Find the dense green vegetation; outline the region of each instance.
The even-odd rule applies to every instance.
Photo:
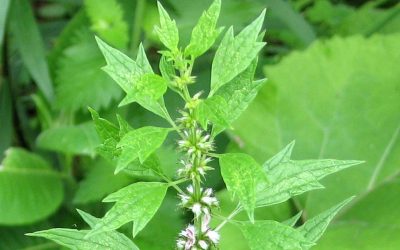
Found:
[[[299,226],[331,207],[329,220],[336,216],[314,249],[398,249],[400,228],[399,198],[400,186],[400,5],[394,1],[263,0],[247,1],[223,0],[218,26],[226,26],[210,50],[201,56],[192,48],[192,53],[198,57],[193,68],[196,83],[188,85],[191,95],[201,90],[209,93],[213,58],[225,32],[232,24],[236,35],[267,7],[264,25],[267,34],[256,38],[268,43],[259,54],[257,67],[249,67],[258,79],[266,77],[268,82],[259,85],[257,97],[243,113],[230,110],[229,115],[238,120],[222,121],[229,129],[215,137],[216,154],[229,153],[247,153],[257,161],[248,165],[262,164],[286,146],[288,166],[307,165],[301,159],[354,159],[366,162],[325,178],[311,188],[291,195],[296,195],[312,189],[316,190],[297,196],[277,205],[255,209],[256,220],[272,220],[294,224]],[[116,137],[121,137],[131,129],[147,126],[171,127],[159,112],[142,101],[131,102],[108,74],[100,69],[106,65],[104,47],[97,45],[95,36],[139,62],[145,53],[153,70],[165,76],[168,71],[168,52],[161,58],[159,51],[169,44],[159,38],[159,17],[156,1],[136,0],[35,1],[23,0],[0,0],[0,161],[0,249],[60,249],[59,245],[41,238],[27,237],[26,233],[53,228],[87,229],[98,222],[87,213],[100,218],[115,204],[101,202],[107,195],[109,201],[116,201],[114,192],[133,183],[144,181],[161,181],[176,179],[180,157],[176,150],[177,135],[166,137],[166,141],[153,154],[158,160],[145,164],[144,159],[150,155],[138,155],[140,161],[134,169],[108,160],[99,145],[105,141],[101,133],[97,134],[99,115],[119,126]],[[134,242],[141,249],[173,249],[179,232],[191,221],[193,215],[177,208],[179,201],[175,190],[154,190],[153,203],[162,202],[155,198],[157,191],[166,194],[161,207],[143,230],[136,235]],[[179,45],[183,49],[191,40],[191,33],[203,10],[207,9],[212,1],[187,1],[170,0],[161,2],[179,26]],[[249,225],[240,229],[237,224],[252,218],[252,207],[234,217],[235,223],[225,225],[221,231],[220,249],[258,249],[249,243],[259,230]],[[207,173],[207,185],[213,188],[220,203],[216,211],[222,220],[237,206],[228,193],[222,178],[229,189],[240,190],[229,182],[221,156],[221,172],[217,160],[210,163],[215,170]],[[163,97],[173,120],[181,116],[179,112],[186,102],[169,89]],[[221,113],[213,117],[208,110],[218,110],[215,102],[204,106],[204,111],[216,125],[220,121]],[[127,224],[119,229],[120,233],[132,237],[132,224]],[[211,80],[211,93],[217,92],[223,75],[216,81]],[[154,166],[163,173],[163,180],[153,172]],[[290,231],[294,239],[303,237]],[[253,54],[250,63],[259,50],[247,52]],[[229,64],[228,60],[222,60],[219,65]],[[257,224],[265,229],[271,224]],[[342,166],[328,173],[346,168]],[[224,98],[225,89],[219,94]],[[354,200],[345,200],[354,195]],[[216,219],[215,227],[221,222]],[[227,158],[225,164],[231,164]]]

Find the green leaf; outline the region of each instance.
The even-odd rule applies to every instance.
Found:
[[[145,72],[141,69],[135,61],[131,59],[123,53],[107,44],[98,37],[96,37],[97,44],[106,59],[107,65],[102,68],[127,94],[133,86],[135,81]]]
[[[91,168],[82,181],[80,182],[74,197],[73,202],[76,204],[85,204],[94,202],[99,201],[107,195],[120,189],[126,186],[132,182],[132,178],[129,178],[129,176],[121,174],[116,176],[114,174],[114,166],[110,165],[110,164],[103,160],[97,160],[95,161],[90,161],[85,164],[90,165]]]
[[[241,205],[246,211],[251,221],[254,221],[254,211],[256,204],[256,186],[261,183],[267,184],[267,178],[260,165],[252,158],[248,155],[239,153],[228,153],[220,156],[219,161],[221,169],[221,173],[228,190],[231,193],[232,197],[237,197]]]
[[[12,2],[10,13],[10,20],[14,20],[10,24],[10,29],[14,37],[14,41],[24,63],[32,77],[49,102],[53,99],[54,95],[53,85],[50,76],[42,39],[38,27],[36,23],[30,3],[28,0],[16,0]]]
[[[237,120],[235,134],[243,143],[245,152],[251,152],[257,160],[261,161],[275,152],[285,143],[295,139],[297,144],[296,157],[309,158],[345,158],[361,159],[367,161],[362,166],[346,170],[322,181],[326,189],[309,193],[306,199],[298,199],[299,204],[307,211],[308,216],[313,216],[352,195],[367,197],[380,187],[395,179],[399,172],[400,146],[400,117],[398,111],[400,107],[400,96],[398,91],[399,75],[392,72],[397,72],[396,65],[400,64],[400,46],[398,42],[400,35],[377,35],[367,39],[359,36],[344,38],[335,38],[325,41],[316,42],[307,50],[287,56],[279,64],[265,68],[270,81],[243,116]],[[382,247],[371,240],[365,242],[358,239],[366,239],[372,236],[382,242],[390,241],[390,236],[400,232],[396,228],[380,222],[377,215],[378,222],[373,222],[366,218],[358,224],[358,215],[354,213],[348,214],[346,207],[343,213],[343,220],[339,218],[340,225],[335,225],[327,229],[327,239],[323,249],[339,248],[348,249],[378,249]],[[383,217],[390,221],[400,216],[395,208],[391,213],[385,209],[390,200],[385,195],[375,196],[373,202],[374,206],[373,210],[365,203],[362,207],[369,211],[383,211],[392,215]],[[355,199],[349,206],[357,207],[365,199]],[[269,141],[260,148],[260,141]],[[388,249],[395,247],[389,243]],[[360,232],[355,235],[350,232]],[[399,192],[400,188],[392,191]]]
[[[0,90],[0,114],[1,118],[0,129],[0,138],[1,136],[0,145],[0,160],[2,159],[3,153],[7,148],[11,146],[13,135],[13,123],[12,102],[12,98],[9,83],[3,81]]]
[[[233,79],[237,75],[242,72],[248,67],[265,44],[265,43],[257,41],[258,35],[261,29],[264,20],[265,10],[261,14],[261,15],[235,37],[233,35],[233,27],[229,28],[216,52],[212,65],[211,82],[211,86],[210,97],[222,86]]]
[[[159,159],[155,154],[151,154],[142,164],[139,159],[137,159],[130,163],[128,166],[124,168],[124,172],[130,175],[135,176],[157,176],[158,178],[158,175],[163,173],[163,171],[161,168],[161,163]],[[117,172],[121,170],[119,170],[114,171]]]
[[[133,221],[135,224],[136,232],[141,231],[154,215],[160,206],[163,199],[166,193],[168,186],[163,183],[150,183],[139,182],[126,187],[106,197],[103,201],[106,202],[116,202],[115,204],[97,224],[93,228],[91,232],[87,236],[87,238],[100,233],[116,229],[129,222]]]
[[[6,156],[0,167],[0,198],[1,202],[0,211],[0,224],[9,225],[15,225],[30,224],[42,220],[55,212],[60,205],[63,199],[63,187],[62,182],[58,174],[54,172],[46,161],[37,155],[21,149],[15,148],[11,148],[6,151]]]
[[[128,34],[128,26],[124,19],[124,14],[122,9],[118,1],[114,0],[105,0],[101,1],[91,0],[85,0],[86,12],[92,24],[91,28],[96,32],[106,41],[116,47],[121,48],[125,48],[127,45],[129,39]]]
[[[61,110],[76,111],[80,109],[83,110],[90,106],[96,109],[106,107],[114,100],[121,96],[121,90],[113,82],[107,74],[100,69],[104,62],[102,55],[98,49],[92,33],[85,26],[76,31],[71,39],[75,42],[65,48],[62,55],[57,58],[56,82],[56,107]]]
[[[179,40],[179,36],[178,29],[176,25],[175,20],[172,20],[166,11],[163,7],[160,2],[157,2],[159,12],[160,20],[160,26],[155,26],[155,30],[160,40],[168,49],[172,51],[175,51],[179,48],[177,48]]]
[[[138,250],[139,248],[128,238],[123,234],[115,231],[98,234],[91,237],[86,237],[90,231],[88,230],[81,230],[62,228],[56,228],[52,229],[26,234],[29,236],[42,237],[53,241],[63,246],[67,247],[71,249],[89,250],[98,249],[115,249]]]
[[[300,218],[303,212],[301,211],[299,212],[295,215],[287,220],[286,220],[283,222],[282,223],[289,226],[294,227]]]
[[[386,249],[393,250],[397,249],[400,244],[400,240],[397,236],[400,232],[400,218],[397,212],[400,202],[398,195],[400,191],[400,182],[399,177],[384,183],[375,189],[362,195],[357,197],[345,207],[342,210],[336,217],[333,223],[324,234],[318,243],[319,249],[332,249],[332,247],[339,249],[364,249],[368,250],[381,249]]]
[[[172,62],[167,60],[167,58],[163,55],[162,55],[159,63],[159,67],[161,74],[165,80],[172,81],[175,75],[175,70]]]
[[[283,202],[295,196],[311,190],[323,188],[323,185],[318,181],[328,175],[361,163],[361,161],[349,161],[325,159],[317,160],[304,160],[298,161],[290,160],[290,156],[294,143],[292,142],[276,155],[266,162],[263,166],[264,171],[268,174],[270,181],[270,186],[260,186],[257,190],[257,206],[268,206]]]
[[[227,116],[228,122],[230,124],[238,118],[245,109],[246,109],[256,96],[258,92],[265,82],[267,80],[265,79],[254,81],[254,77],[255,71],[257,64],[257,60],[254,60],[248,67],[247,69],[238,75],[229,82],[224,85],[216,92],[215,96],[220,96],[225,100],[227,104],[225,109],[225,113],[230,115]],[[222,131],[223,127],[218,130]]]
[[[237,223],[241,230],[248,243],[251,250],[278,249],[282,249],[293,250],[297,249],[302,250],[303,248],[302,246],[306,244],[312,244],[302,234],[302,233],[293,228],[281,223],[274,221],[255,221],[254,224],[249,222],[245,222]]]
[[[220,13],[221,5],[221,0],[214,0],[212,4],[207,11],[204,11],[195,27],[193,28],[191,37],[189,45],[185,49],[185,54],[191,56],[195,58],[198,57],[204,53],[214,44],[215,40],[223,29],[216,29],[217,21]]]
[[[77,211],[82,218],[90,227],[90,228],[94,227],[96,223],[100,221],[100,219],[91,215],[91,214],[85,212],[79,209],[77,209]]]
[[[157,127],[147,126],[129,132],[123,137],[117,146],[123,148],[119,159],[118,164],[116,171],[117,172],[123,169],[131,162],[137,158],[138,158],[142,164],[155,150],[161,146],[164,141],[170,130],[171,129]]]
[[[330,222],[339,211],[351,201],[355,197],[351,197],[333,207],[310,219],[305,222],[302,226],[297,229],[301,232],[308,241],[313,242],[315,243],[322,235],[328,226]]]
[[[37,139],[36,143],[40,148],[59,152],[67,154],[71,154],[86,155],[95,156],[95,149],[100,142],[95,129],[91,122],[79,125],[71,126],[67,126],[49,129],[42,132]]]
[[[5,31],[7,16],[10,4],[10,0],[1,0],[0,6],[1,4],[2,8],[0,10],[0,46],[4,45],[3,44],[3,40]]]
[[[107,66],[103,67],[103,70],[108,73],[127,94],[127,95],[120,104],[120,106],[133,102],[137,102],[145,108],[164,118],[167,116],[163,98],[163,96],[167,88],[167,84],[166,80],[159,76],[154,74],[148,61],[142,45],[139,46],[139,52],[137,58],[137,62],[134,61],[121,52],[111,47],[97,37],[96,38],[97,42],[107,62]]]
[[[163,102],[163,95],[167,89],[167,81],[162,77],[152,73],[148,73],[150,74],[145,74],[140,77],[135,84],[127,94],[127,96],[121,101],[120,106],[126,105],[133,102],[138,102],[140,105],[158,115],[165,118],[165,106]]]
[[[227,113],[228,109],[228,105],[224,98],[217,96],[212,97],[208,98],[200,103],[198,107],[199,122],[206,131],[208,122],[209,122],[214,126],[218,128],[225,128],[230,126],[229,119],[230,114]]]

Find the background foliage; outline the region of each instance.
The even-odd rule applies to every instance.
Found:
[[[223,152],[246,152],[262,163],[292,141],[297,140],[292,159],[319,158],[358,159],[366,163],[322,180],[326,190],[317,190],[271,208],[256,210],[256,218],[283,221],[304,210],[301,216],[302,221],[317,214],[352,195],[357,195],[337,216],[315,249],[399,249],[400,213],[398,208],[400,204],[400,79],[400,6],[397,1],[259,0],[223,0],[220,25],[225,26],[233,24],[236,32],[267,6],[266,26],[268,31],[264,39],[268,44],[261,54],[257,74],[269,78],[255,100],[228,132],[218,136],[218,151]],[[135,181],[155,179],[144,170],[114,175],[114,166],[96,154],[99,140],[87,106],[101,111],[101,115],[116,122],[115,111],[134,127],[151,124],[163,124],[162,120],[136,104],[115,108],[122,95],[120,88],[100,69],[106,63],[96,43],[94,34],[134,58],[141,40],[154,70],[160,56],[157,52],[161,47],[153,28],[158,21],[157,2],[146,0],[56,0],[40,1],[18,0],[0,0],[0,152],[0,249],[60,249],[55,244],[36,238],[26,237],[25,233],[52,227],[87,228],[75,208],[79,208],[101,217],[110,205],[99,202],[109,194]],[[173,249],[176,234],[190,218],[176,210],[177,197],[169,192],[160,209],[144,230],[134,240],[141,249]],[[188,44],[191,31],[202,11],[208,7],[211,1],[187,1],[170,0],[162,2],[176,20],[180,31],[180,39]],[[171,178],[175,175],[177,159],[171,157],[176,138],[168,138],[166,143],[156,152],[160,166]],[[242,233],[232,224],[222,229],[221,249],[249,249]],[[199,82],[192,90],[208,89],[212,53],[207,53],[200,58],[195,73]],[[208,177],[221,200],[221,214],[228,214],[233,206],[217,170]],[[165,101],[167,107],[177,107],[182,104],[168,92]],[[238,218],[246,219],[246,214],[240,214]],[[121,231],[129,234],[129,226]]]

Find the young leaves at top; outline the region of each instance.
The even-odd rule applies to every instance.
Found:
[[[149,183],[139,182],[126,187],[106,197],[103,201],[106,202],[115,202],[115,204],[93,227],[89,234],[84,238],[90,238],[90,237],[100,233],[114,230],[129,222],[134,221],[135,234],[142,229],[150,220],[154,215],[160,206],[168,189],[168,185],[164,183],[148,182]]]
[[[144,52],[143,46],[140,44],[138,55],[136,61],[131,59],[121,52],[111,47],[101,40],[100,38],[96,37],[97,42],[108,64],[102,69],[108,73],[127,94],[127,95],[120,105],[125,105],[133,102],[137,102],[142,106],[152,112],[164,118],[169,117],[164,104],[163,95],[166,91],[167,87],[167,82],[158,75],[154,74]]]
[[[157,1],[160,18],[160,26],[155,26],[155,30],[160,40],[170,51],[175,52],[178,50],[179,36],[179,34],[178,29],[176,25],[175,20],[172,20],[166,11],[163,7],[159,1],[158,3]]]
[[[258,18],[245,28],[234,38],[232,26],[229,28],[216,52],[212,65],[211,80],[211,87],[210,96],[214,95],[217,90],[222,86],[233,79],[237,75],[246,69],[255,58],[265,44],[264,42],[258,42],[258,36],[264,20],[265,9]]]
[[[262,170],[261,166],[252,158],[249,155],[240,153],[231,153],[220,156],[219,161],[221,169],[221,173],[228,190],[234,198],[236,196],[240,202],[241,206],[245,209],[251,221],[254,221],[254,210],[256,206],[256,189],[257,185],[267,185],[268,182],[266,174]]]
[[[214,0],[214,1],[207,11],[204,11],[195,27],[193,29],[189,45],[185,49],[185,55],[190,56],[194,58],[198,57],[204,53],[214,44],[215,40],[219,35],[223,28],[216,29],[216,26],[220,12],[221,6],[221,0]]]

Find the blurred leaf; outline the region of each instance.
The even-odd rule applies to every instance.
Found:
[[[214,0],[212,4],[208,10],[204,11],[195,27],[193,28],[191,37],[189,45],[185,49],[185,54],[193,56],[195,58],[201,55],[205,52],[214,44],[215,40],[218,36],[222,30],[222,28],[216,29],[216,25],[220,12],[221,4],[221,0]]]
[[[211,86],[210,97],[222,86],[233,79],[236,76],[246,69],[254,59],[260,50],[264,47],[265,43],[256,41],[261,30],[263,24],[265,13],[265,9],[258,18],[253,21],[250,25],[244,28],[235,38],[233,34],[233,27],[229,28],[221,42],[215,54],[212,65],[211,82]]]
[[[118,98],[121,93],[119,89],[107,75],[100,69],[104,62],[101,54],[98,50],[92,33],[85,28],[76,31],[74,42],[64,50],[63,55],[58,61],[58,68],[56,76],[57,87],[56,91],[57,97],[56,104],[59,109],[75,111],[90,106],[96,109],[108,106],[112,100]]]
[[[63,198],[63,189],[61,180],[59,175],[53,171],[46,161],[37,155],[21,149],[16,148],[12,148],[6,151],[6,157],[3,161],[0,170],[0,224],[9,225],[16,225],[29,224],[43,219],[54,213],[61,203]]]
[[[99,160],[95,161],[90,161],[91,168],[85,177],[80,183],[74,198],[74,204],[84,204],[99,201],[107,195],[120,189],[126,186],[132,182],[132,179],[127,176],[122,174],[114,175],[114,166],[112,166],[103,160]]]
[[[302,15],[294,10],[288,1],[280,0],[267,0],[266,2],[268,7],[272,13],[272,15],[276,16],[281,22],[285,23],[291,32],[295,34],[297,38],[303,45],[303,47],[306,47],[312,43],[316,38],[316,36],[312,27],[302,16]]]
[[[90,238],[84,237],[91,231],[87,230],[81,230],[62,228],[55,228],[53,229],[45,230],[27,234],[29,236],[41,237],[46,238],[71,249],[89,250],[98,249],[105,249],[138,250],[139,248],[128,238],[124,234],[114,231],[108,232],[104,232],[100,234],[89,237]]]
[[[100,1],[92,0],[85,0],[86,11],[91,21],[92,25],[92,29],[96,32],[106,41],[112,45],[121,48],[126,48],[129,38],[128,37],[128,28],[127,24],[124,20],[124,14],[122,9],[120,5],[117,0],[104,0]]]
[[[315,249],[332,249],[332,245],[337,249],[358,249],[373,250],[377,249],[396,250],[400,244],[400,240],[397,236],[400,232],[400,218],[398,213],[399,201],[398,196],[400,188],[400,181],[398,178],[384,183],[372,191],[362,196],[356,197],[352,207],[348,205],[344,207],[344,211],[338,215],[340,217],[323,236]]]
[[[254,221],[254,210],[256,206],[256,188],[259,183],[267,184],[267,176],[263,172],[261,167],[253,158],[248,155],[239,153],[229,153],[220,156],[219,161],[221,169],[221,173],[228,190],[231,193],[232,197],[237,197],[241,205],[246,211],[251,221]]]
[[[55,243],[53,244],[48,242],[44,239],[28,237],[24,234],[31,232],[35,230],[41,230],[44,226],[48,227],[49,226],[46,222],[44,225],[40,224],[39,226],[11,227],[0,227],[0,250],[21,249],[35,249],[35,248],[43,250],[53,250],[57,249]]]
[[[1,0],[0,2],[0,6],[2,6],[2,8],[0,8],[0,46],[1,48],[3,44],[3,40],[5,32],[7,17],[8,12],[10,4],[10,0]]]
[[[59,127],[46,130],[41,133],[37,139],[37,145],[41,148],[68,154],[88,155],[93,156],[95,155],[95,149],[99,144],[100,142],[94,127],[92,123],[85,123],[80,125]]]
[[[24,63],[35,82],[46,97],[48,101],[52,100],[54,94],[52,80],[51,80],[48,67],[45,53],[42,39],[37,26],[29,0],[14,0],[10,10],[10,18],[14,21],[9,22],[11,31],[15,39],[15,43]]]
[[[302,234],[302,233],[287,225],[274,221],[255,221],[255,224],[248,222],[243,222],[237,223],[244,235],[249,245],[251,250],[277,249],[298,250],[306,249],[303,245],[310,245],[310,243]]]
[[[354,37],[343,39],[338,37],[328,41],[316,43],[306,51],[294,53],[275,66],[268,67],[266,71],[271,83],[264,88],[246,113],[236,123],[237,132],[247,152],[251,152],[258,160],[263,161],[286,142],[296,139],[297,145],[295,156],[303,158],[345,158],[366,160],[365,164],[327,178],[322,183],[328,189],[310,193],[303,202],[308,216],[312,216],[348,197],[355,194],[364,196],[399,173],[398,163],[400,152],[399,136],[400,132],[400,90],[399,86],[400,76],[396,73],[400,60],[399,34],[388,36],[375,36],[369,39]],[[347,241],[347,247],[354,248],[356,243]],[[357,199],[347,206],[348,208],[357,203]],[[394,209],[391,213],[400,216]],[[378,207],[386,205],[383,201]]]
[[[11,98],[12,98],[8,82],[3,81],[0,87],[0,115],[1,119],[0,126],[0,160],[3,159],[3,153],[11,144],[13,136],[13,126],[12,107],[12,103]],[[1,74],[0,77],[1,79]]]
[[[150,183],[139,182],[123,188],[108,196],[102,201],[107,202],[116,202],[115,204],[97,224],[93,228],[87,237],[93,236],[100,233],[110,231],[116,229],[129,222],[133,221],[137,232],[144,228],[144,227],[151,219],[157,211],[163,200],[168,187],[165,183],[148,182]]]

